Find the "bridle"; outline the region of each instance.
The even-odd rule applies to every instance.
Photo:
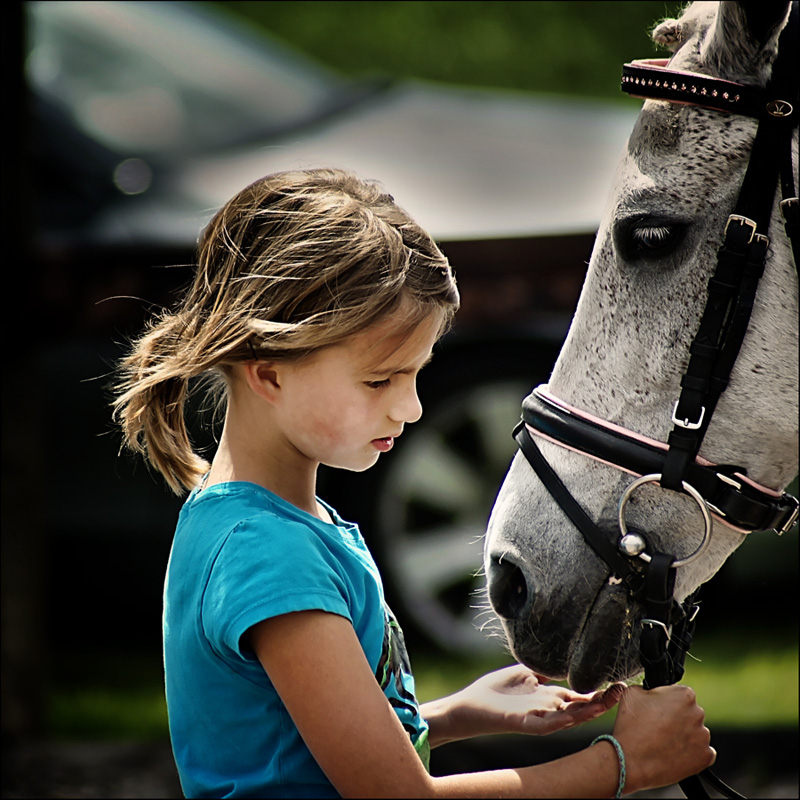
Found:
[[[666,443],[657,442],[568,405],[541,386],[525,399],[514,437],[532,468],[584,539],[610,569],[609,584],[621,584],[645,607],[639,646],[647,689],[680,681],[685,657],[691,644],[698,607],[695,593],[679,604],[674,598],[676,570],[699,557],[711,542],[713,518],[741,532],[775,529],[780,535],[795,526],[800,508],[797,498],[754,483],[740,466],[714,465],[698,454],[720,396],[725,389],[745,336],[767,253],[768,233],[777,186],[781,185],[781,208],[796,267],[800,270],[800,211],[792,164],[792,136],[800,118],[797,65],[798,43],[798,1],[793,0],[789,20],[780,37],[778,55],[765,88],[667,68],[668,59],[637,60],[623,66],[622,89],[634,96],[692,105],[757,118],[758,128],[738,200],[727,222],[699,328],[690,347],[690,357],[671,416],[673,427]],[[642,534],[627,530],[624,510],[631,496],[643,484],[653,482],[665,489],[689,494],[696,502],[704,519],[704,536],[696,551],[685,557],[653,551]],[[611,541],[574,498],[535,444],[535,436],[638,476],[623,492],[618,509],[619,541]],[[697,775],[680,783],[687,797],[709,797]],[[706,769],[699,775],[727,797],[741,797]]]

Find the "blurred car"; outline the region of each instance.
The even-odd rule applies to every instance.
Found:
[[[49,447],[71,459],[48,504],[56,622],[84,614],[99,591],[110,599],[99,614],[112,612],[129,638],[141,619],[159,614],[162,574],[179,504],[140,466],[118,456],[102,380],[149,308],[168,301],[187,278],[198,233],[217,207],[250,181],[275,170],[323,165],[342,166],[379,181],[432,233],[456,269],[464,303],[456,325],[419,381],[425,416],[400,439],[392,455],[363,476],[323,470],[320,493],[361,525],[386,578],[387,594],[407,629],[451,650],[467,651],[496,646],[479,630],[481,539],[492,503],[515,448],[510,434],[524,394],[547,378],[571,319],[612,174],[636,115],[636,106],[378,78],[353,82],[220,13],[210,4],[155,2],[44,2],[26,4],[26,75],[30,92],[32,181],[34,206],[33,263],[41,275],[42,303],[60,334],[38,353],[46,378],[62,398],[64,417],[50,419]],[[213,440],[197,432],[198,445],[213,448]]]

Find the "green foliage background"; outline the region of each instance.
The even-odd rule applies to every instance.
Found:
[[[618,99],[621,64],[635,58],[650,57],[657,52],[648,34],[658,20],[678,15],[683,3],[654,1],[540,0],[331,0],[235,0],[215,4],[238,18],[254,23],[313,58],[352,77],[382,74],[394,77],[424,79],[457,84],[582,95]]]

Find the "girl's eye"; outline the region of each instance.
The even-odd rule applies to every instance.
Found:
[[[390,382],[389,378],[381,380],[371,381],[364,382],[368,387],[374,389],[378,389],[388,385]]]

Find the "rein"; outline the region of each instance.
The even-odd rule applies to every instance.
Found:
[[[624,64],[621,88],[633,96],[691,105],[756,118],[759,123],[738,200],[727,222],[699,328],[691,345],[689,362],[671,416],[673,427],[666,444],[654,441],[563,403],[541,386],[525,399],[514,437],[525,457],[562,510],[610,570],[609,585],[624,584],[631,598],[644,604],[639,654],[645,671],[644,688],[673,684],[683,677],[685,656],[691,644],[697,611],[696,592],[680,604],[673,598],[676,570],[700,556],[711,540],[714,519],[740,532],[774,529],[781,535],[796,525],[800,508],[797,498],[759,485],[747,478],[744,467],[713,464],[697,455],[719,399],[726,387],[746,333],[767,254],[769,228],[777,186],[782,190],[781,210],[796,266],[800,270],[800,205],[795,187],[791,145],[800,115],[797,69],[798,4],[795,0],[779,42],[779,52],[766,88],[667,68],[668,59],[651,59]],[[624,513],[629,498],[642,485],[649,482],[692,496],[704,519],[704,536],[693,553],[683,557],[651,550],[643,534],[627,530]],[[619,502],[620,539],[614,543],[585,512],[538,449],[533,437],[544,439],[639,477],[626,488]],[[687,797],[708,797],[700,777],[728,798],[742,797],[706,769],[680,784]]]

